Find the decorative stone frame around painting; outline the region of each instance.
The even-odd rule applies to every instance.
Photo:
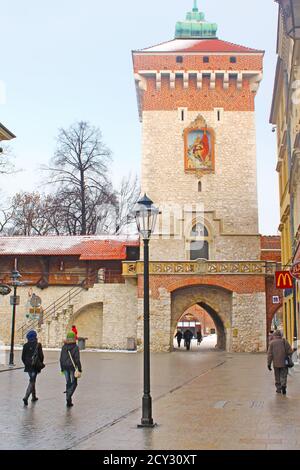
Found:
[[[190,126],[185,129],[183,133],[184,143],[184,167],[186,173],[195,174],[197,178],[201,178],[206,174],[210,174],[215,172],[215,133],[213,129],[208,127],[205,119],[199,114],[196,119],[190,125]],[[204,168],[199,169],[195,168],[189,168],[189,158],[188,154],[189,148],[189,134],[194,131],[206,131],[210,134],[211,142],[211,168],[206,169]]]

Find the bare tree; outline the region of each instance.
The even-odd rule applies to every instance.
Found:
[[[5,145],[4,147],[2,142],[0,148],[0,174],[10,174],[14,172],[14,166],[12,162],[12,158],[13,158],[12,152],[9,146]]]
[[[124,177],[121,182],[119,190],[117,192],[116,219],[116,226],[115,230],[116,234],[120,233],[124,228],[131,224],[134,218],[133,212],[136,204],[138,200],[140,193],[140,187],[137,176],[133,177],[130,174],[128,177]]]
[[[96,200],[98,205],[101,201],[101,197],[108,198],[113,198],[113,194],[108,177],[108,165],[111,158],[111,153],[102,140],[102,135],[99,129],[95,128],[86,122],[80,122],[73,124],[68,130],[60,129],[57,141],[57,148],[51,166],[47,168],[51,173],[51,184],[59,184],[58,192],[66,198],[65,215],[72,214],[72,219],[67,217],[68,225],[71,221],[68,231],[73,234],[78,234],[85,235],[92,232],[95,224],[94,217],[94,213],[91,206],[91,202]]]
[[[22,192],[16,194],[12,199],[11,204],[10,217],[9,221],[11,226],[9,232],[13,235],[25,236],[40,235],[47,235],[53,233],[53,227],[50,222],[49,211],[52,201],[51,197],[41,195],[38,193],[30,193]]]

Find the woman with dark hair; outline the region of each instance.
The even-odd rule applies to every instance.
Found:
[[[32,396],[32,402],[38,401],[36,394],[36,382],[37,376],[45,366],[43,363],[44,359],[44,356],[41,343],[38,343],[37,334],[33,329],[26,334],[27,342],[23,347],[22,356],[22,361],[25,365],[24,372],[28,373],[29,379],[29,384],[26,391],[23,401],[25,406],[28,406],[28,400],[31,394]]]

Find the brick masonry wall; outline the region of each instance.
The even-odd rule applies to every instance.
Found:
[[[250,71],[262,71],[262,56],[254,54],[242,55],[235,55],[234,53],[226,55],[196,54],[191,54],[187,55],[179,53],[177,54],[154,55],[148,54],[134,54],[134,69],[135,73],[145,70],[153,70],[157,71],[166,70],[174,71],[178,70],[203,72],[208,71],[223,71],[225,70],[229,72]],[[183,63],[176,63],[176,57],[180,55],[183,56]],[[231,55],[237,57],[237,63],[230,63],[230,59]],[[203,57],[209,55],[209,63],[203,63]]]
[[[223,84],[223,79],[219,78],[216,79],[216,86],[214,90],[209,88],[210,83],[209,78],[203,78],[203,86],[201,90],[197,88],[196,78],[190,77],[188,88],[184,89],[183,81],[183,77],[177,77],[175,81],[175,89],[170,89],[169,78],[163,76],[161,82],[161,90],[156,89],[156,77],[147,77],[147,90],[143,95],[143,111],[147,111],[162,110],[166,111],[176,110],[180,107],[188,107],[190,111],[211,111],[215,108],[224,108],[225,111],[254,111],[255,103],[254,105],[255,93],[251,92],[249,80],[244,79],[242,89],[237,89],[237,79],[229,79],[229,89],[224,89]]]

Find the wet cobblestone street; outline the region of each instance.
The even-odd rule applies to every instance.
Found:
[[[266,370],[266,355],[228,354],[205,348],[205,343],[200,349],[194,346],[190,352],[182,350],[169,354],[152,354],[152,381],[153,415],[159,426],[152,430],[136,429],[141,417],[142,379],[142,354],[103,353],[83,352],[82,359],[84,373],[74,397],[75,407],[66,410],[64,390],[65,385],[58,366],[58,352],[46,352],[47,367],[38,378],[37,388],[39,401],[24,408],[22,400],[27,383],[27,375],[21,370],[0,372],[0,449],[229,449],[300,449],[300,375],[297,369],[289,379],[288,397],[275,394],[273,375]]]

